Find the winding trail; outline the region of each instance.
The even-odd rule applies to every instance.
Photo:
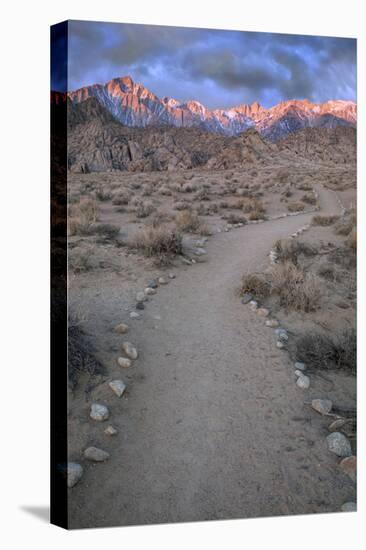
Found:
[[[343,502],[353,499],[354,487],[337,473],[336,460],[327,450],[324,437],[324,420],[309,410],[304,401],[312,398],[312,388],[307,393],[295,386],[292,366],[286,353],[276,348],[274,333],[247,306],[243,306],[234,291],[245,271],[259,270],[268,265],[268,253],[275,240],[286,237],[311,220],[313,214],[303,214],[215,235],[207,244],[208,261],[180,270],[178,276],[148,302],[143,321],[132,323],[128,339],[137,344],[141,355],[133,367],[136,376],[128,399],[111,398],[112,423],[119,427],[119,435],[100,444],[112,453],[108,463],[88,468],[84,482],[74,489],[70,503],[70,524],[78,527],[120,525],[251,517],[337,511]],[[335,213],[339,211],[336,195],[320,187],[319,192],[322,212]]]

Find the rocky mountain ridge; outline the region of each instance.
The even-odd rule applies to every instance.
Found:
[[[74,105],[93,97],[122,124],[132,127],[143,127],[161,125],[180,127],[193,127],[228,136],[235,136],[252,127],[269,140],[275,141],[303,128],[323,127],[332,128],[339,126],[355,126],[357,118],[357,104],[351,101],[332,100],[318,105],[307,100],[291,100],[282,102],[268,109],[255,102],[250,105],[243,104],[227,109],[207,109],[203,104],[194,100],[183,102],[168,97],[160,98],[141,84],[136,83],[128,76],[113,79],[105,84],[93,84],[68,93],[68,97]]]
[[[165,125],[141,127],[129,127],[118,122],[108,110],[103,107],[96,98],[92,97],[80,103],[73,103],[68,98],[68,169],[74,172],[86,172],[119,170],[138,171],[144,172],[148,171],[183,170],[200,167],[204,169],[228,169],[236,167],[244,169],[254,165],[267,165],[274,162],[296,162],[300,158],[310,162],[343,163],[354,162],[356,157],[356,131],[353,127],[317,128],[306,128],[289,135],[275,143],[265,138],[253,126],[237,136],[227,136],[194,127],[178,127]]]

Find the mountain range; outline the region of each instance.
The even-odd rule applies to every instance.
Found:
[[[226,136],[236,136],[252,127],[268,140],[275,141],[304,128],[334,128],[338,126],[356,126],[357,114],[357,106],[355,102],[342,100],[332,100],[318,104],[305,100],[291,100],[282,102],[270,108],[265,108],[257,102],[250,105],[242,104],[231,108],[210,110],[199,102],[194,100],[183,102],[168,97],[160,98],[141,84],[134,82],[130,76],[111,79],[107,84],[93,84],[68,93],[68,96],[73,105],[79,104],[90,98],[94,98],[118,121],[128,127],[168,126],[188,128],[192,127]]]

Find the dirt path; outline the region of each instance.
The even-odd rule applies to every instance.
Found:
[[[274,333],[247,306],[243,306],[234,292],[244,271],[257,270],[267,265],[269,250],[276,239],[286,237],[311,220],[312,214],[304,214],[218,234],[207,243],[208,261],[179,271],[177,278],[158,291],[147,304],[143,320],[132,323],[128,338],[140,349],[140,356],[134,367],[135,379],[127,399],[110,396],[111,422],[119,428],[119,436],[108,439],[102,433],[104,426],[97,426],[102,435],[95,441],[112,454],[108,463],[87,467],[83,482],[73,489],[70,500],[70,527],[103,526],[266,516],[337,511],[343,502],[354,499],[354,486],[338,473],[336,461],[326,449],[324,420],[310,410],[303,402],[317,396],[312,388],[305,393],[294,384],[293,368],[286,353],[276,348]],[[335,213],[340,210],[335,194],[320,188],[320,199],[323,211]]]

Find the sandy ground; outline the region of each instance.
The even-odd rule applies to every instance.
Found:
[[[133,341],[139,351],[139,358],[130,369],[120,369],[110,358],[107,368],[109,378],[122,378],[128,385],[128,393],[119,400],[104,382],[88,392],[77,390],[69,399],[69,459],[81,460],[81,449],[93,444],[111,453],[109,461],[102,464],[84,464],[84,479],[69,492],[69,521],[72,528],[193,521],[338,511],[343,502],[355,499],[355,485],[338,469],[336,457],[327,450],[325,439],[329,422],[312,411],[306,402],[322,395],[322,381],[316,381],[307,392],[296,387],[292,365],[286,352],[276,349],[274,333],[247,307],[242,304],[234,291],[243,273],[264,268],[267,264],[269,251],[275,239],[286,237],[310,220],[310,213],[214,235],[207,244],[207,260],[192,267],[182,267],[175,271],[177,277],[150,298],[141,320],[130,320],[126,311],[122,310],[115,285],[106,283],[96,294],[96,310],[89,320],[89,332],[105,330],[99,341],[109,342],[109,355],[116,352],[123,340]],[[107,404],[111,412],[110,421],[101,423],[90,421],[88,414],[91,401]],[[322,189],[320,199],[322,210],[335,213],[339,210],[334,192]],[[111,330],[118,320],[131,325],[127,337],[114,335]],[[91,296],[79,289],[72,295],[82,308]],[[102,432],[109,423],[120,431],[113,439]],[[349,393],[356,391],[352,382]],[[152,278],[146,273],[145,282]]]

